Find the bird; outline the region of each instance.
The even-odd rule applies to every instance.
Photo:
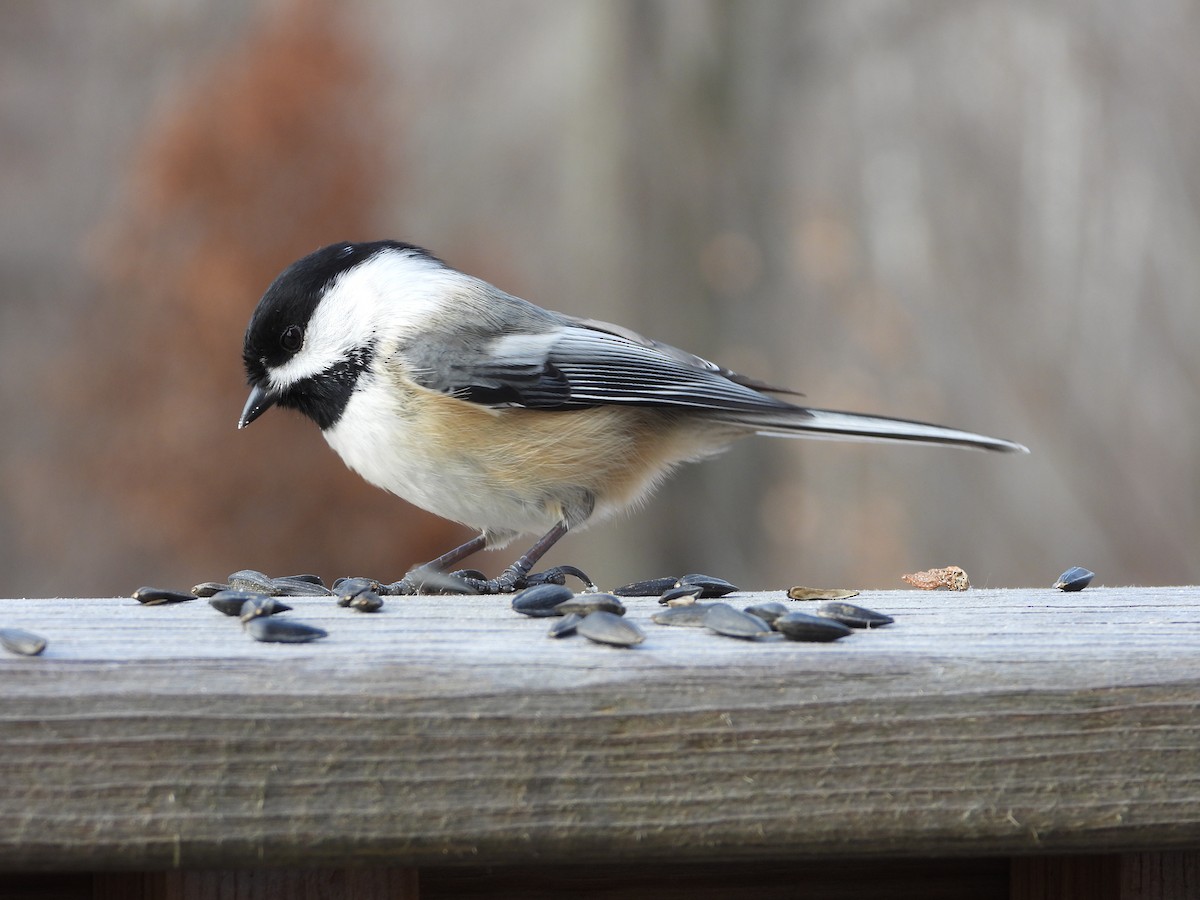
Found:
[[[768,384],[623,327],[544,309],[457,269],[414,243],[384,241],[331,243],[292,263],[269,285],[252,313],[243,341],[243,359],[250,391],[237,427],[245,428],[273,406],[297,411],[315,423],[334,452],[365,480],[438,516],[469,526],[477,536],[412,571],[393,587],[397,592],[418,593],[448,581],[465,592],[508,593],[539,582],[536,563],[565,534],[637,506],[680,465],[712,456],[750,435],[942,444],[1002,452],[1029,452],[1019,443],[929,423],[801,405],[797,392]],[[503,547],[521,535],[540,535],[530,548],[496,578],[450,569],[481,549]],[[574,574],[591,583],[579,570],[563,565],[551,575]]]

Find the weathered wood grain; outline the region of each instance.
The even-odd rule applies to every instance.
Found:
[[[329,639],[310,645],[258,645],[202,602],[146,608],[129,599],[0,600],[0,624],[24,627],[50,639],[42,658],[0,656],[0,868],[200,867],[488,862],[885,856],[1160,849],[1200,845],[1200,592],[1195,588],[1110,588],[1069,595],[1049,590],[873,593],[858,599],[898,617],[895,625],[826,645],[748,643],[649,623],[654,600],[630,600],[631,614],[650,635],[633,651],[545,637],[547,622],[516,616],[502,598],[396,598],[375,616],[339,609],[329,600],[297,599],[291,616],[328,629]]]

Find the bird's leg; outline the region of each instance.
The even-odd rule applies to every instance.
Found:
[[[532,547],[495,579],[477,579],[460,576],[481,594],[509,593],[534,584],[551,583],[564,583],[566,574],[580,578],[589,588],[594,589],[591,580],[578,569],[571,566],[559,566],[534,576],[529,575],[533,567],[555,543],[567,533],[568,525],[564,522],[559,522],[536,542]]]
[[[550,548],[568,532],[568,525],[561,521],[544,535],[525,553],[495,579],[487,579],[472,571],[464,570],[448,573],[447,569],[486,547],[486,535],[482,534],[432,561],[414,568],[400,581],[388,586],[388,594],[405,595],[424,593],[498,594],[512,592],[531,585],[549,583],[564,584],[567,576],[574,576],[584,583],[586,591],[597,590],[589,577],[576,567],[567,565],[558,566],[534,575],[530,574],[531,570]]]
[[[468,579],[468,583],[479,593],[491,594],[508,593],[527,587],[529,574],[533,567],[550,548],[567,533],[568,528],[565,522],[559,522],[544,535],[536,541],[534,545],[495,579]]]

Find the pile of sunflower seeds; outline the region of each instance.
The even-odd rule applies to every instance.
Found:
[[[197,585],[188,593],[149,587],[140,588],[131,595],[144,605],[150,606],[191,601],[206,597],[214,610],[227,616],[238,618],[247,634],[258,641],[273,643],[306,643],[329,636],[325,630],[289,618],[277,618],[278,614],[291,611],[292,607],[277,598],[284,597],[336,597],[340,605],[367,612],[379,611],[383,604],[378,583],[362,579],[341,579],[332,589],[326,586],[319,576],[304,574],[271,578],[260,571],[247,569],[232,573],[225,582],[205,582]]]
[[[736,585],[716,577],[696,573],[631,583],[606,594],[589,590],[578,594],[562,584],[542,583],[519,592],[512,599],[512,609],[525,616],[555,618],[548,635],[557,639],[579,634],[592,642],[619,647],[633,647],[646,641],[643,629],[625,617],[626,608],[621,598],[654,596],[664,608],[650,617],[653,623],[666,626],[703,627],[713,634],[745,640],[784,639],[805,642],[831,642],[847,636],[856,628],[875,628],[893,623],[893,617],[837,599],[816,604],[809,612],[795,611],[780,601],[763,602],[739,609],[720,599],[740,590]],[[341,606],[365,613],[379,612],[392,586],[367,578],[341,578],[328,588],[318,576],[305,574],[274,577],[247,568],[231,574],[225,582],[207,582],[195,585],[190,593],[143,586],[131,596],[147,607],[207,598],[214,611],[239,619],[249,636],[262,642],[301,643],[327,637],[327,631],[278,615],[293,610],[280,597],[331,597]],[[36,640],[0,636],[6,648],[25,647],[12,652],[38,652]],[[825,596],[853,596],[854,592],[828,592]]]
[[[714,634],[746,640],[783,639],[805,642],[830,642],[851,634],[853,629],[879,627],[893,623],[893,617],[840,600],[827,601],[814,606],[811,613],[794,611],[782,602],[774,601],[752,605],[740,610],[725,602],[698,602],[702,599],[720,598],[739,590],[735,585],[711,576],[693,574],[678,578],[670,577],[634,583],[607,593],[576,593],[560,585],[539,585],[516,594],[511,605],[516,612],[532,617],[559,617],[550,629],[549,636],[559,638],[578,633],[595,642],[628,648],[644,642],[646,634],[635,624],[622,618],[626,611],[620,597],[656,596],[665,608],[650,617],[657,625],[703,627]]]

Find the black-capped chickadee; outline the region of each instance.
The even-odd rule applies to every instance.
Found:
[[[567,531],[636,505],[680,464],[715,454],[746,435],[918,442],[1005,451],[1026,451],[1018,443],[914,421],[798,406],[772,395],[789,393],[615,325],[548,311],[448,266],[425,250],[404,242],[331,244],[290,265],[270,286],[254,311],[244,339],[244,360],[251,391],[237,427],[244,428],[272,406],[293,407],[314,421],[345,463],[369,481],[432,513],[480,530],[479,536],[420,569],[442,573],[482,548],[502,546],[524,533],[544,535],[496,580],[465,579],[476,591],[507,592],[525,585],[536,562]],[[410,573],[406,587],[416,592],[422,584]]]

